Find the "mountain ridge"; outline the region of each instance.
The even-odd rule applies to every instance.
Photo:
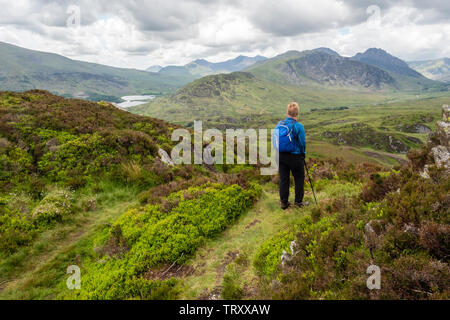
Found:
[[[369,48],[363,53],[358,53],[349,59],[358,61],[389,71],[402,75],[411,77],[420,78],[424,78],[424,76],[418,72],[410,68],[407,63],[400,59],[386,52],[385,50],[377,48]]]
[[[171,92],[185,84],[182,80],[169,76],[132,69],[118,68],[94,63],[75,60],[53,53],[32,50],[6,43],[0,41],[0,85],[3,90],[23,91],[35,89],[43,89],[68,97],[79,97],[94,100],[106,99],[117,100],[120,96],[130,94],[160,93]]]
[[[197,59],[183,66],[177,66],[171,65],[161,68],[157,73],[168,75],[189,77],[193,80],[200,78],[200,77],[220,73],[228,73],[240,71],[258,62],[268,59],[259,55],[252,57],[240,55],[235,58],[220,62],[215,63],[204,59]]]
[[[445,57],[443,58],[429,60],[413,61],[408,62],[408,65],[412,68],[421,73],[427,77],[433,80],[445,82],[450,82],[450,58]]]
[[[342,87],[364,88],[374,90],[426,90],[439,87],[443,90],[448,90],[442,84],[427,78],[411,68],[402,60],[393,56],[381,49],[371,48],[352,57],[343,57],[333,50],[326,48],[318,48],[313,50],[299,51],[291,50],[256,64],[244,70],[251,73],[264,80],[285,85],[322,85]]]

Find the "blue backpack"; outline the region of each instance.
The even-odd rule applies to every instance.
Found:
[[[292,134],[295,123],[290,125],[284,121],[280,121],[276,127],[275,130],[272,141],[275,148],[278,152],[285,152],[290,153],[295,151],[296,147]]]

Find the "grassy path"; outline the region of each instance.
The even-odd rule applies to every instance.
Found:
[[[60,293],[65,290],[66,269],[69,265],[78,264],[86,258],[92,255],[93,240],[107,223],[113,221],[129,208],[138,204],[135,195],[132,190],[117,189],[106,192],[102,203],[96,211],[77,214],[71,221],[39,235],[33,245],[23,248],[11,256],[0,259],[0,299],[58,299]],[[233,262],[238,256],[245,261],[240,277],[244,285],[244,294],[250,297],[257,280],[252,263],[258,249],[264,241],[296,224],[306,214],[310,214],[313,205],[305,208],[291,208],[285,211],[280,209],[276,184],[269,183],[263,186],[263,193],[260,199],[251,210],[244,214],[231,226],[216,238],[209,241],[182,267],[182,273],[178,275],[182,280],[182,292],[180,298],[184,299],[213,298],[221,298],[221,287],[227,265]],[[325,201],[334,197],[347,196],[359,191],[362,186],[334,181],[322,186],[317,186],[317,196],[319,201]],[[312,202],[312,195],[307,187],[305,200]]]
[[[55,299],[66,276],[66,270],[69,265],[77,264],[83,255],[88,255],[92,250],[92,240],[104,225],[114,220],[126,211],[129,207],[137,204],[132,190],[118,189],[106,194],[102,204],[98,209],[91,212],[77,214],[72,221],[58,226],[39,235],[32,246],[23,248],[12,255],[0,261],[0,300],[5,299]]]
[[[305,212],[309,212],[310,208],[303,209],[293,208],[284,211],[279,208],[278,201],[278,195],[274,185],[271,184],[264,187],[264,192],[261,198],[253,208],[247,213],[242,216],[237,222],[218,237],[199,249],[194,257],[188,264],[193,268],[194,272],[190,275],[184,278],[184,286],[182,296],[183,299],[211,298],[214,294],[218,299],[220,296],[220,288],[227,264],[231,263],[238,255],[243,255],[247,261],[247,267],[241,276],[244,281],[247,291],[253,287],[255,279],[253,268],[251,263],[258,247],[266,240],[270,238],[282,230],[294,224]]]
[[[305,186],[305,200],[311,202],[310,206],[301,209],[292,207],[285,211],[280,209],[279,204],[278,191],[276,185],[270,183],[262,187],[264,191],[261,198],[251,210],[239,218],[237,222],[218,237],[204,245],[188,263],[192,271],[190,275],[183,277],[183,291],[181,295],[181,299],[220,299],[221,287],[226,268],[237,256],[242,255],[246,261],[245,268],[240,274],[244,287],[244,295],[251,296],[257,280],[252,262],[258,249],[264,241],[271,238],[280,232],[296,225],[303,216],[309,214],[315,206],[311,190],[308,186]],[[337,181],[332,181],[322,186],[316,186],[316,195],[319,202],[328,201],[333,198],[355,195],[361,191],[361,184]],[[291,196],[294,191],[292,187]]]

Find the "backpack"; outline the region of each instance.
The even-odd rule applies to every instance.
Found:
[[[296,145],[295,145],[292,133],[295,123],[290,125],[284,121],[280,121],[276,127],[273,137],[273,144],[275,148],[278,152],[284,152],[291,153],[296,150]]]

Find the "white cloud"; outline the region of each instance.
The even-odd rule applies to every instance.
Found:
[[[379,47],[406,60],[433,58],[450,55],[450,2],[437,0],[425,2],[414,0],[393,1],[389,0],[377,1],[368,0],[358,1],[317,0],[313,2],[304,0],[257,0],[253,1],[199,0],[137,0],[130,2],[115,0],[90,1],[86,0],[62,1],[43,0],[37,1],[18,0],[12,1],[0,0],[0,40],[32,49],[59,53],[71,58],[118,66],[144,69],[153,64],[183,64],[198,58],[205,58],[215,61],[232,58],[239,54],[272,56],[288,50],[301,50],[319,47],[329,47],[344,55],[351,55],[371,47]],[[64,25],[68,17],[67,8],[71,3],[81,7],[81,28],[69,29]],[[370,15],[366,11],[367,7],[374,4],[381,9],[379,23],[366,23]]]

